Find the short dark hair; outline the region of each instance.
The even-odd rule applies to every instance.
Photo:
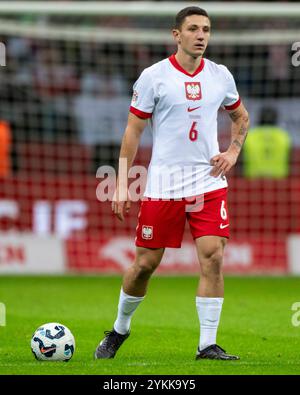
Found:
[[[203,9],[199,7],[193,6],[189,6],[179,11],[175,18],[175,23],[174,28],[176,29],[180,29],[186,17],[190,16],[191,15],[199,15],[206,16],[208,19],[209,17],[206,11]]]

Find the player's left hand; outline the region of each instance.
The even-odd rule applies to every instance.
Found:
[[[213,167],[210,173],[211,176],[216,177],[222,176],[229,172],[229,171],[235,164],[237,160],[237,156],[234,152],[227,151],[226,152],[218,154],[211,159],[211,164]]]

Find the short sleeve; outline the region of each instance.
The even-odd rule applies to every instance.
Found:
[[[225,82],[225,87],[226,87],[224,99],[222,103],[222,107],[227,110],[233,110],[239,106],[241,101],[236,86],[234,79],[232,75],[228,69],[224,66],[223,66]]]
[[[154,96],[154,90],[151,76],[148,70],[144,70],[137,81],[135,83],[133,87],[133,94],[130,108],[130,112],[134,114],[143,119],[151,118],[154,108],[155,103]]]

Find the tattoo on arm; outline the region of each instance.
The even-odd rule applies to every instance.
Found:
[[[239,130],[238,134],[241,135],[245,135],[247,133],[247,129],[245,125],[242,125]]]
[[[238,151],[242,151],[241,150],[246,138],[248,130],[249,120],[248,113],[246,112],[240,111],[239,109],[231,113],[229,113],[231,119],[233,123],[232,134],[233,139],[231,145],[235,147]]]
[[[239,111],[236,111],[229,113],[229,115],[232,121],[235,122],[240,116],[240,115]]]
[[[240,149],[242,148],[242,144],[237,140],[236,139],[231,143],[234,144]]]

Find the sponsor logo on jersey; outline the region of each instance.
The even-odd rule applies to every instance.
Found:
[[[186,98],[189,100],[199,100],[202,98],[201,87],[200,82],[185,82],[185,86]]]
[[[149,226],[143,225],[142,228],[142,238],[145,239],[149,240],[153,238],[153,226]]]
[[[202,107],[200,106],[196,106],[198,107],[188,107],[188,110],[186,111],[190,112],[194,111]]]

